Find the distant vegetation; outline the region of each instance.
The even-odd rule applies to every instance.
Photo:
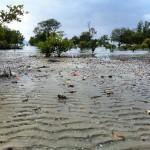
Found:
[[[2,26],[4,27],[0,26],[0,49],[9,49],[20,48],[20,47],[23,43],[24,38],[22,34],[18,31],[14,30],[10,30],[10,29],[4,26]]]
[[[150,49],[150,22],[146,21],[145,22],[141,21],[138,23],[136,28],[135,29],[125,28],[117,28],[113,30],[110,37],[108,35],[104,35],[99,38],[96,38],[97,31],[89,24],[88,25],[88,30],[84,32],[82,32],[79,36],[75,36],[70,39],[66,38],[64,38],[63,33],[62,31],[59,31],[60,26],[61,28],[61,23],[54,19],[48,19],[50,20],[43,21],[37,24],[39,25],[34,29],[35,36],[30,38],[30,41],[29,41],[31,45],[38,46],[43,54],[44,52],[46,56],[51,56],[51,54],[56,54],[60,57],[62,52],[66,52],[68,50],[72,48],[79,48],[82,50],[81,51],[85,49],[90,49],[92,53],[93,54],[96,48],[99,47],[106,47],[104,48],[109,49],[112,51],[117,48],[118,49],[129,50],[146,49]]]
[[[57,54],[58,57],[60,57],[62,52],[65,52],[72,48],[73,44],[72,41],[67,38],[64,38],[63,33],[62,31],[58,31],[58,30],[61,26],[61,23],[54,19],[48,19],[50,20],[43,21],[37,24],[39,25],[34,29],[35,36],[30,38],[30,44],[33,45],[38,46],[41,50],[41,52],[45,54],[48,57],[52,55],[50,54]]]
[[[21,22],[20,16],[22,16],[25,14],[23,13],[28,13],[23,11],[23,5],[15,5],[13,6],[7,6],[8,11],[7,9],[6,11],[2,10],[0,12],[0,49],[5,49],[20,48],[20,47],[23,43],[24,37],[23,39],[23,35],[18,31],[9,29],[9,28],[4,25],[7,23],[11,23],[9,22],[16,21]]]
[[[115,46],[116,45],[109,44],[107,35],[102,36],[100,39],[96,39],[95,36],[97,33],[95,29],[96,28],[91,27],[89,23],[88,28],[88,30],[84,32],[82,32],[80,36],[75,36],[70,39],[64,37],[64,33],[63,31],[59,31],[60,26],[61,28],[61,23],[54,19],[50,19],[48,20],[47,20],[40,22],[34,30],[35,36],[30,38],[29,43],[34,46],[36,46],[41,49],[41,52],[45,54],[48,57],[52,55],[53,54],[57,54],[58,57],[60,57],[62,52],[65,52],[71,49],[72,48],[79,48],[82,50],[87,49],[91,49],[92,53],[93,54],[96,48],[100,46],[107,46],[110,48],[114,48]]]
[[[92,55],[97,47],[102,47],[102,46],[113,51],[114,49],[119,48],[117,49],[129,50],[146,49],[150,49],[150,22],[146,21],[144,22],[140,21],[135,29],[125,28],[117,28],[113,30],[110,37],[108,35],[104,35],[99,38],[95,38],[97,33],[95,29],[96,28],[91,27],[89,23],[88,27],[88,31],[82,32],[79,36],[75,36],[70,39],[64,38],[63,33],[62,31],[58,31],[61,25],[61,23],[54,19],[48,19],[50,20],[43,21],[37,24],[39,25],[34,29],[35,36],[30,38],[30,44],[33,45],[38,46],[41,50],[41,52],[46,54],[46,56],[50,56],[52,54],[56,54],[60,57],[61,53],[66,51],[72,48],[79,48],[82,50],[87,49],[91,49],[92,53]]]
[[[138,26],[134,29],[126,28],[118,28],[113,30],[111,36],[111,40],[118,43],[118,46],[119,48],[135,50],[138,49],[150,49],[150,22],[146,21],[145,22],[141,21],[136,25]]]

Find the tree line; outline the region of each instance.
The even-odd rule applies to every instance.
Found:
[[[134,29],[126,28],[117,28],[112,31],[111,37],[111,41],[117,42],[118,43],[118,47],[124,49],[129,49],[133,50],[140,49],[150,49],[150,22],[146,21],[141,21],[136,25],[138,26]]]
[[[84,32],[82,32],[80,36],[75,36],[70,39],[64,37],[64,32],[59,30],[61,26],[61,23],[58,21],[54,19],[49,19],[38,23],[37,27],[34,30],[34,32],[35,36],[31,37],[29,41],[30,44],[34,46],[36,46],[40,49],[42,53],[45,53],[46,57],[51,56],[51,54],[57,54],[58,57],[60,57],[63,51],[64,53],[72,48],[78,48],[78,47],[82,50],[87,49],[91,49],[92,53],[94,53],[95,49],[99,46],[106,46],[110,45],[113,47],[116,45],[111,45],[108,41],[108,36],[106,35],[102,36],[100,39],[96,39],[95,36],[97,33],[95,29],[96,28],[91,27],[89,23],[88,28],[88,30]]]
[[[150,22],[146,21],[145,22],[141,21],[138,23],[136,28],[135,29],[125,28],[117,28],[113,30],[110,36],[106,35],[101,36],[100,38],[96,38],[97,31],[89,24],[88,25],[87,31],[83,32],[78,36],[74,36],[70,39],[64,37],[64,32],[59,30],[61,26],[60,22],[54,19],[49,19],[38,23],[37,27],[34,30],[34,32],[35,36],[31,37],[29,42],[31,43],[29,44],[36,46],[40,49],[43,54],[44,52],[46,56],[50,56],[52,54],[56,54],[60,57],[62,52],[65,52],[72,48],[79,48],[82,50],[87,49],[91,49],[93,55],[95,50],[98,47],[104,47],[113,51],[115,48],[127,50],[129,49],[135,51],[133,50],[140,49],[150,49]]]

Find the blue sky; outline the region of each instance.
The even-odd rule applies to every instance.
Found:
[[[24,4],[26,10],[30,12],[29,14],[24,16],[21,23],[14,22],[9,25],[10,28],[16,29],[21,31],[27,39],[33,34],[33,30],[37,23],[43,20],[49,19],[50,18],[54,18],[61,22],[62,25],[61,30],[64,30],[67,36],[79,35],[82,31],[86,31],[88,22],[91,22],[91,25],[97,29],[98,33],[97,37],[103,34],[110,34],[112,29],[118,27],[127,27],[134,28],[139,20],[146,20],[150,21],[150,0],[0,0],[0,9],[4,9],[6,5],[13,4]]]

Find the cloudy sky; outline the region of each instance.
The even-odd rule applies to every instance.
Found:
[[[70,37],[74,35],[78,35],[81,31],[86,31],[88,22],[91,22],[92,26],[95,27],[98,32],[98,36],[101,36],[103,34],[110,34],[112,29],[118,27],[124,27],[122,26],[134,28],[139,20],[150,20],[150,0],[0,0],[0,9],[4,9],[6,5],[15,4],[24,4],[25,10],[30,12],[22,18],[22,22],[18,23],[14,22],[9,25],[11,28],[19,30],[23,33],[27,40],[28,40],[31,35],[33,35],[33,30],[37,23],[43,20],[49,19],[50,18],[54,18],[61,22],[62,24],[61,30],[65,30],[66,36]]]

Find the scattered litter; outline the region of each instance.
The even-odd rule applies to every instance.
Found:
[[[107,76],[110,78],[112,78],[112,75]]]
[[[88,78],[84,76],[82,79],[82,80],[86,80]]]
[[[149,116],[150,114],[150,110],[146,110],[146,112]]]
[[[28,102],[29,99],[28,98],[23,100],[21,101],[23,102]]]
[[[71,94],[78,92],[76,91],[69,91],[69,93],[73,93]]]
[[[112,131],[112,136],[113,140],[118,141],[125,141],[125,137],[122,133],[118,132],[116,132]]]
[[[67,97],[63,95],[58,94],[60,95],[56,96],[59,98],[57,99],[67,99]]]
[[[100,96],[95,96],[91,97],[91,99],[96,99],[102,97]]]
[[[70,88],[74,88],[74,86],[75,85],[71,84],[67,86]]]
[[[10,83],[16,84],[19,82],[17,81],[13,81]]]
[[[114,94],[114,92],[110,90],[105,90],[104,93],[107,94],[108,97]]]
[[[58,102],[61,103],[67,104],[66,103],[66,101],[67,97],[63,95],[59,95],[57,96],[58,98]]]

